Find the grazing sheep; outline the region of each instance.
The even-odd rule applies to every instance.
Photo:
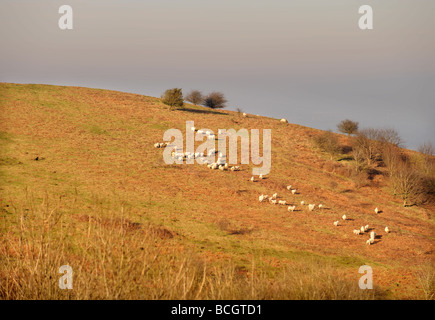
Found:
[[[369,239],[366,241],[366,245],[371,245],[374,241],[371,240],[373,239]]]
[[[367,232],[369,228],[369,225],[365,225],[367,226],[364,226],[364,231]]]
[[[224,165],[225,169],[228,169],[229,166],[228,163],[225,163]]]
[[[385,227],[385,232],[387,233],[391,232],[390,231],[388,227]]]
[[[244,116],[242,117],[247,117],[247,114],[245,113],[241,114]]]
[[[279,120],[281,121],[280,122],[284,123],[288,123],[287,119],[283,118]]]
[[[256,181],[254,180],[256,179],[252,176],[250,180],[252,182]]]
[[[305,205],[305,201],[301,201],[300,203],[302,206]]]
[[[322,209],[323,207],[322,203],[321,205],[320,203],[318,206],[319,209]]]
[[[240,171],[240,167],[238,166],[233,166],[232,168],[231,166],[231,171]]]
[[[225,169],[226,168],[222,165],[219,165],[219,170],[224,171]]]
[[[308,207],[309,211],[313,211],[315,207],[315,204],[309,204]]]
[[[156,148],[160,148],[160,144],[159,143],[155,143],[154,146]]]
[[[263,179],[263,175],[261,173],[259,176],[259,179]]]
[[[277,197],[277,193],[274,193],[272,196],[273,199],[276,199]]]
[[[286,205],[287,204],[286,201],[282,200],[280,200],[277,202],[281,205]]]
[[[380,210],[376,207],[374,211],[375,211],[376,215],[379,211]]]
[[[275,204],[277,204],[277,201],[275,200],[270,199],[270,203]]]
[[[259,201],[262,202],[263,202],[264,198],[265,199],[264,195],[260,195],[259,197]]]
[[[289,206],[288,209],[289,213],[290,211],[293,212],[295,210],[296,206]]]
[[[370,234],[370,239],[373,239],[374,240],[376,236],[376,234],[373,230]]]
[[[191,131],[195,132],[196,130],[196,128],[195,127],[191,127]]]
[[[297,190],[295,189],[293,189],[292,192],[293,195],[296,194]]]
[[[335,224],[333,225],[337,227],[339,225],[339,221],[335,221],[333,224]]]
[[[290,185],[286,187],[288,188],[286,189],[291,190],[292,186]]]
[[[360,235],[361,231],[357,229],[356,229],[352,231],[354,232],[353,233],[357,235]]]
[[[343,215],[342,218],[344,220],[348,219],[347,218],[346,215]]]
[[[361,233],[364,233],[365,231],[365,229],[362,225],[360,229]]]

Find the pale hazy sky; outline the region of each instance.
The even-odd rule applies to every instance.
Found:
[[[291,122],[321,129],[336,129],[336,124],[346,117],[360,122],[360,127],[392,127],[399,131],[408,148],[415,149],[425,141],[435,142],[435,1],[429,0],[219,0],[80,0],[45,1],[23,0],[0,0],[0,82],[41,83],[102,88],[159,96],[166,88],[181,87],[185,93],[196,88],[206,93],[213,90],[224,91],[229,101],[229,109],[242,108],[245,112],[280,118],[285,117]],[[365,4],[372,5],[374,12],[374,30],[366,31],[358,29],[358,8]],[[74,29],[63,31],[58,28],[59,7],[64,4],[72,5],[74,15]]]

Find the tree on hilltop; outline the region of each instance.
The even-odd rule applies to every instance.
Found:
[[[226,107],[225,103],[227,103],[227,100],[225,98],[223,93],[219,92],[213,92],[209,94],[204,98],[204,100],[203,105],[210,108],[215,109],[225,108]]]
[[[173,108],[178,107],[183,107],[184,103],[183,95],[182,93],[182,89],[180,88],[173,88],[165,91],[164,93],[161,97],[163,103],[170,106],[170,110],[173,110]]]

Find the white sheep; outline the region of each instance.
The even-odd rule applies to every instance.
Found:
[[[335,221],[334,223],[334,227],[335,225],[336,227],[339,225],[339,221]]]
[[[288,209],[289,213],[290,211],[293,212],[295,210],[296,206],[289,206]]]
[[[292,192],[293,195],[296,194],[297,190],[295,189],[293,189]]]
[[[195,132],[196,130],[196,128],[195,127],[191,127],[191,131]]]
[[[385,232],[387,233],[391,232],[390,231],[388,227],[385,227]]]
[[[242,117],[247,117],[247,114],[245,113],[241,114],[244,116]]]
[[[156,148],[160,148],[160,144],[159,143],[155,143],[154,146]]]
[[[264,198],[265,199],[264,195],[260,195],[259,197],[259,201],[262,202],[263,202]]]
[[[373,240],[372,242],[372,239],[368,239],[366,242],[366,245],[370,245],[375,241]]]
[[[160,148],[162,148],[166,145],[163,143],[158,144],[160,145]]]
[[[277,204],[277,201],[275,200],[270,199],[270,203],[275,204]]]
[[[380,210],[376,207],[374,211],[375,211],[376,215],[379,211]]]
[[[290,185],[286,187],[288,188],[286,189],[291,190],[292,186]]]
[[[222,165],[219,165],[219,170],[224,171],[225,169],[226,168]]]
[[[346,220],[347,218],[346,214],[345,216],[344,214],[342,217],[343,220]]]
[[[280,122],[284,123],[288,123],[287,119],[283,118],[279,120],[281,121]]]
[[[369,225],[365,225],[367,226],[364,226],[364,231],[367,232],[369,228]]]
[[[356,229],[352,231],[354,232],[353,233],[357,235],[360,235],[361,231],[357,229]]]
[[[286,205],[286,201],[282,200],[280,200],[277,202],[281,205]]]
[[[374,240],[376,236],[376,234],[373,230],[370,234],[370,239],[373,239]]]
[[[252,182],[256,181],[254,180],[256,179],[252,176],[250,180]]]
[[[322,209],[323,207],[322,203],[321,205],[320,203],[318,206],[319,209]]]
[[[259,176],[259,179],[263,179],[263,175],[261,173]]]
[[[360,232],[363,233],[365,232],[365,228],[362,226],[361,225]]]
[[[305,205],[305,201],[301,201],[300,203],[302,206]]]
[[[313,211],[315,207],[315,204],[309,204],[308,207],[309,211]]]
[[[277,197],[277,193],[274,193],[272,196],[273,199],[276,199]]]

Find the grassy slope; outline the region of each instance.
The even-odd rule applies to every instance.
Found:
[[[359,279],[358,267],[367,263],[374,268],[375,283],[394,298],[421,298],[421,291],[413,272],[416,266],[433,262],[434,221],[431,217],[434,207],[403,208],[400,201],[391,196],[382,177],[365,187],[357,188],[352,181],[327,169],[328,158],[312,148],[309,138],[322,131],[263,117],[251,116],[244,118],[231,111],[211,112],[205,108],[189,106],[183,111],[171,111],[156,98],[97,89],[40,85],[21,85],[0,83],[1,200],[3,225],[12,235],[17,223],[13,213],[25,210],[25,199],[30,193],[37,203],[44,201],[44,195],[68,199],[56,207],[73,217],[72,221],[86,228],[87,217],[94,215],[97,208],[126,207],[130,221],[140,224],[150,223],[162,226],[174,235],[170,240],[170,246],[191,248],[204,259],[212,261],[231,261],[249,274],[254,260],[266,272],[273,272],[275,268],[296,263],[309,264],[313,258],[330,263],[338,270],[343,271],[355,282]],[[272,128],[272,171],[266,180],[250,183],[251,171],[248,165],[240,172],[212,171],[201,165],[166,166],[162,159],[162,150],[153,148],[154,143],[162,140],[163,132],[170,128],[184,129],[187,120],[194,120],[196,128],[209,128],[217,132],[217,128]],[[291,203],[322,203],[326,209],[312,213],[302,210],[290,215],[285,208],[258,202],[258,195],[275,193]],[[382,238],[373,246],[365,246],[366,236],[354,236],[352,230],[368,223]],[[353,219],[336,228],[332,223],[344,214]],[[299,194],[293,195],[284,188],[288,183],[298,188]],[[382,230],[388,225],[393,232],[386,235]],[[376,216],[373,210],[377,206],[384,211]],[[73,210],[65,204],[74,202]],[[345,145],[347,137],[340,136]],[[45,160],[34,161],[37,156]]]

